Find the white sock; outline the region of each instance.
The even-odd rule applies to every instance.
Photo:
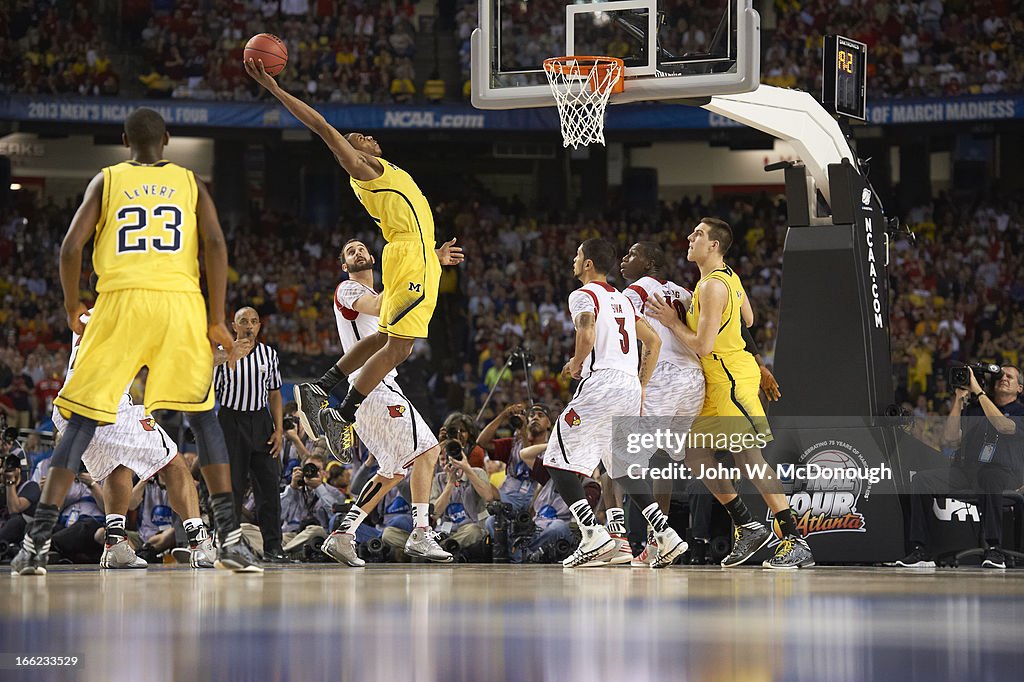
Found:
[[[194,541],[198,542],[202,537],[202,532],[204,528],[204,524],[201,518],[192,518],[184,520],[183,525],[190,542]]]
[[[414,529],[421,528],[430,528],[429,511],[429,503],[412,503],[412,509],[413,523]]]
[[[353,504],[338,528],[336,532],[343,533],[354,534],[355,531],[367,516],[367,512],[358,506]]]
[[[112,546],[118,540],[126,537],[125,528],[126,516],[117,514],[107,514],[105,518],[105,542]]]
[[[624,523],[624,510],[621,508],[609,508],[606,513],[607,523],[607,528],[610,534],[624,535],[626,531]]]

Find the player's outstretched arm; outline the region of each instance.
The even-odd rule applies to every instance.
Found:
[[[84,324],[80,318],[88,311],[81,300],[80,285],[82,258],[84,247],[92,237],[100,218],[104,181],[104,176],[101,171],[90,182],[86,189],[82,203],[74,215],[60,249],[59,271],[64,297],[64,304],[69,328],[80,336],[84,331]]]
[[[273,77],[266,73],[261,60],[248,59],[244,65],[247,73],[274,96],[304,125],[323,139],[335,156],[340,165],[356,180],[367,181],[380,177],[383,172],[383,167],[377,159],[358,151],[312,107],[282,89]]]
[[[639,377],[642,386],[646,388],[656,366],[662,345],[661,338],[645,318],[638,317],[636,323],[636,333],[642,345],[640,356]]]
[[[226,243],[212,198],[202,181],[196,178],[196,184],[198,189],[197,216],[198,229],[204,245],[209,313],[208,335],[210,340],[218,344],[230,355],[233,345],[233,340],[225,325],[225,306],[228,263]]]

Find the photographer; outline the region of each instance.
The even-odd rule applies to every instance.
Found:
[[[28,524],[31,520],[40,496],[40,487],[36,482],[26,479],[23,474],[21,457],[16,454],[10,454],[10,443],[5,443],[2,449],[5,454],[3,458],[3,485],[5,496],[5,505],[0,511],[0,519],[4,519],[0,527],[0,545],[5,544],[12,548],[21,542]],[[1,557],[7,552],[0,552]]]
[[[486,503],[499,500],[498,490],[490,483],[486,473],[481,467],[473,464],[469,454],[479,450],[481,463],[483,450],[474,441],[474,429],[471,421],[465,414],[453,413],[445,422],[438,435],[440,450],[438,461],[439,473],[435,474],[431,492],[431,500],[434,506],[434,528],[455,540],[463,550],[482,541],[485,533],[481,520],[486,517]],[[395,551],[400,551],[404,548],[408,533],[397,527],[385,528],[382,538]]]
[[[991,395],[982,389],[974,368],[952,368],[950,384],[957,388],[943,434],[943,446],[959,447],[949,468],[918,472],[913,479],[910,500],[911,524],[910,539],[913,544],[911,553],[896,564],[905,567],[932,567],[936,564],[928,550],[929,541],[928,520],[933,498],[938,495],[956,496],[957,491],[970,490],[975,497],[983,519],[984,538],[987,548],[982,566],[989,568],[1005,568],[1005,559],[999,548],[1002,536],[1002,497],[1005,490],[1017,489],[1024,475],[1024,407],[1018,399],[1024,389],[1024,378],[1017,367],[1008,365],[993,373],[995,379]]]
[[[503,461],[506,465],[506,476],[499,489],[501,500],[512,505],[513,511],[517,513],[529,509],[538,486],[531,476],[532,466],[526,464],[519,455],[524,447],[546,443],[550,435],[552,424],[547,408],[540,404],[532,405],[528,411],[522,403],[516,403],[506,408],[481,431],[477,444],[486,450],[492,460]],[[514,437],[494,439],[499,428],[506,423],[514,430]]]
[[[313,538],[326,538],[329,521],[334,505],[344,505],[345,496],[336,488],[326,482],[322,461],[316,457],[311,457],[301,466],[296,466],[292,471],[290,483],[280,495],[281,505],[282,531],[284,539],[284,551],[289,552]]]

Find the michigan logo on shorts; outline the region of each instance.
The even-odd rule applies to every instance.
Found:
[[[406,407],[402,405],[389,405],[387,407],[391,418],[398,418],[404,415]]]
[[[422,284],[411,282],[409,282],[409,291],[413,291],[417,293],[421,293]]]
[[[147,416],[146,418],[138,420],[140,423],[143,429],[148,432],[152,432],[156,430],[155,420],[151,417]]]
[[[581,419],[575,410],[571,408],[564,418],[568,426],[572,427],[577,426],[581,423]]]

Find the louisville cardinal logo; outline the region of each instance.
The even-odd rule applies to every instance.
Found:
[[[391,418],[398,418],[404,415],[406,407],[402,405],[389,405],[388,408],[389,414]]]
[[[147,417],[139,420],[142,427],[145,431],[152,432],[156,430],[155,425],[155,420],[151,417]]]
[[[564,418],[569,427],[573,427],[578,425],[581,423],[581,419],[575,410],[571,408]]]

